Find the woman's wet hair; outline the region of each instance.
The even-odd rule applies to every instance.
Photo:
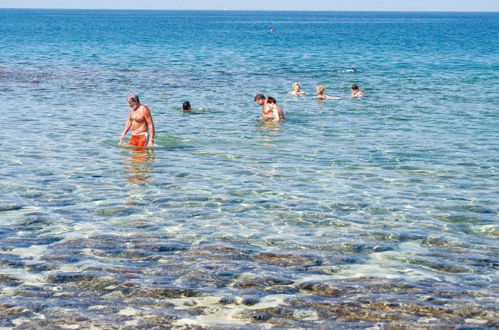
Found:
[[[191,110],[191,106],[189,101],[185,101],[185,103],[184,101],[182,105],[183,109],[184,110]]]
[[[360,87],[356,84],[352,84],[351,89],[354,90],[358,90],[359,88]]]
[[[301,84],[297,82],[293,83],[292,86],[293,90],[295,87],[295,86],[299,86],[297,87],[301,88]]]
[[[318,94],[322,94],[325,90],[326,89],[322,86],[317,86],[316,89]]]
[[[276,99],[273,97],[269,96],[267,99],[267,103],[272,103],[276,104]]]

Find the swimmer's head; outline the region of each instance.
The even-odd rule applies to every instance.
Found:
[[[182,107],[183,107],[183,111],[189,111],[191,110],[191,106],[189,101],[184,101]]]
[[[296,82],[292,84],[292,87],[294,91],[299,91],[301,88],[301,84],[297,82]]]
[[[275,98],[270,96],[267,98],[267,104],[276,104],[277,102]]]
[[[262,94],[256,94],[255,98],[254,99],[254,100],[257,104],[262,105],[265,103],[265,96]]]
[[[323,94],[325,90],[326,89],[322,86],[318,86],[316,87],[317,93],[318,94]]]
[[[359,90],[359,86],[357,84],[353,84],[351,87],[352,90]]]

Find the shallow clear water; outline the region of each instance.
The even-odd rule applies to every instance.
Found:
[[[270,327],[339,328],[382,326],[497,327],[498,311],[498,135],[498,14],[386,13],[212,12],[0,10],[0,85],[5,119],[0,130],[0,327],[42,327],[69,326],[100,327],[190,326],[251,328]],[[128,112],[126,95],[135,91],[152,111],[157,131],[156,148],[141,153],[117,144]],[[260,109],[252,102],[256,92],[274,96],[287,115],[284,122],[268,126],[259,122]],[[318,102],[312,97],[318,84],[326,86],[326,94],[343,98]],[[357,82],[367,95],[364,99],[349,99],[349,85]],[[298,98],[285,94],[297,80],[308,94]],[[179,111],[184,100],[189,100],[197,113],[184,114]],[[357,73],[340,72],[349,67],[358,67]]]

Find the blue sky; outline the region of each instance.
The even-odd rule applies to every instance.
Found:
[[[490,11],[499,12],[499,0],[356,0],[350,1],[336,0],[218,0],[0,0],[0,8],[65,8],[98,9],[198,9],[219,10],[223,9],[234,10],[326,10],[333,11],[337,10],[378,11]]]

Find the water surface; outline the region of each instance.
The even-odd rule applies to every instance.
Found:
[[[61,326],[142,328],[146,326],[256,328],[272,327],[335,328],[400,326],[498,328],[498,150],[498,14],[466,13],[230,12],[31,10],[0,10],[0,83],[5,119],[0,130],[0,327],[52,327]],[[152,112],[157,131],[156,148],[142,152],[117,145],[127,114],[126,95],[135,91]],[[259,123],[260,110],[252,101],[256,92],[276,97],[288,119],[276,125]],[[326,94],[343,98],[318,102],[313,97],[316,85],[326,85]],[[354,100],[348,97],[351,83],[359,84],[368,97]],[[296,80],[308,94],[298,98],[287,95]],[[181,103],[189,99],[197,114],[181,114]],[[341,72],[355,66],[357,73]]]

